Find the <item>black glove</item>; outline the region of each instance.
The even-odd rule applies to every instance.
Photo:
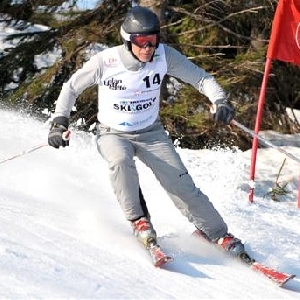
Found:
[[[69,140],[67,140],[63,137],[63,133],[68,131],[69,121],[70,120],[66,117],[62,116],[61,117],[57,117],[53,119],[51,127],[48,136],[48,144],[53,147],[56,148],[62,147],[69,146]]]
[[[215,101],[216,109],[216,110],[214,118],[216,122],[222,123],[226,125],[229,125],[232,120],[235,116],[235,110],[234,108],[228,99],[222,99]]]

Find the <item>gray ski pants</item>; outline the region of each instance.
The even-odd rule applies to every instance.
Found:
[[[130,133],[126,132],[117,131],[102,124],[98,124],[98,136],[97,143],[98,151],[108,163],[110,180],[114,191],[127,220],[134,220],[143,215],[139,197],[139,180],[134,158],[136,157],[152,170],[157,179],[173,201],[175,205],[188,220],[201,230],[212,240],[219,238],[226,234],[228,229],[226,224],[207,196],[200,191],[195,185],[169,137],[160,122],[161,121],[157,121],[153,124],[145,129]],[[162,201],[162,199],[157,199],[154,201]]]

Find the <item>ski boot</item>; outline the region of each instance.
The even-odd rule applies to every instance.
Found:
[[[226,234],[222,237],[218,239],[214,240],[210,240],[206,234],[202,231],[198,229],[196,229],[193,234],[193,236],[199,237],[204,239],[209,242],[216,245],[216,246],[220,247],[227,252],[231,256],[240,258],[241,254],[245,253],[244,246],[241,241],[241,240],[233,236],[232,234],[228,233]]]
[[[215,243],[219,245],[220,246],[232,256],[235,257],[240,257],[241,254],[246,252],[245,251],[244,246],[240,239],[237,238],[232,235],[233,234],[227,233],[226,235],[218,239]]]
[[[145,217],[142,217],[134,221],[131,221],[131,223],[133,230],[135,236],[137,237],[138,241],[142,243],[148,250],[150,246],[157,244],[156,243],[156,233],[150,220]]]

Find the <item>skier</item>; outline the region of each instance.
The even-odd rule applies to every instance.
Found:
[[[98,85],[98,130],[97,147],[99,152],[108,164],[111,183],[114,191],[127,220],[131,222],[134,233],[138,240],[147,248],[156,241],[157,237],[149,216],[142,207],[140,199],[139,180],[134,158],[138,158],[150,168],[175,205],[187,219],[195,225],[198,234],[228,251],[234,256],[238,256],[245,250],[241,240],[228,233],[228,227],[209,199],[194,183],[159,119],[159,109],[160,89],[163,78],[167,74],[193,86],[201,93],[208,97],[216,109],[214,117],[216,121],[228,125],[235,115],[235,109],[227,98],[225,92],[217,82],[214,77],[190,61],[186,57],[173,48],[160,42],[160,24],[158,18],[150,9],[136,5],[127,14],[120,30],[123,44],[103,50],[92,57],[64,83],[56,104],[55,112],[48,138],[49,145],[56,148],[68,146],[68,142],[63,139],[64,133],[68,130],[70,113],[76,99],[83,90],[94,85]]]

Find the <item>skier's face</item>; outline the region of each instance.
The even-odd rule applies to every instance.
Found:
[[[156,48],[156,47],[151,45],[144,47],[140,47],[132,43],[132,53],[140,60],[138,61],[145,62],[149,62],[152,58],[154,52]]]

